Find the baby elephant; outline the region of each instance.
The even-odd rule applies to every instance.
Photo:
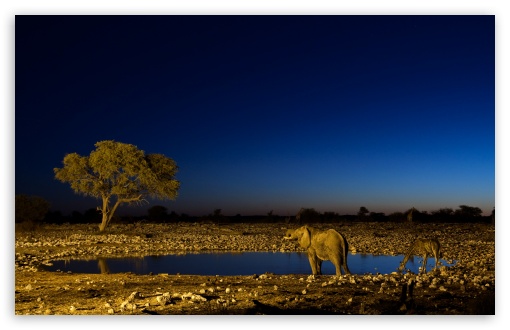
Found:
[[[295,230],[289,229],[283,239],[292,240],[297,240],[301,246],[307,250],[309,260],[312,270],[312,274],[317,275],[321,275],[321,266],[323,260],[330,260],[335,266],[337,276],[341,275],[341,266],[343,267],[345,274],[351,274],[347,265],[348,243],[344,236],[332,229],[323,231],[307,226],[303,226]]]

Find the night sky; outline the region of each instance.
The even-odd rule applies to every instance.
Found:
[[[455,209],[462,204],[480,208],[487,216],[495,206],[495,16],[489,15],[474,16],[15,16],[15,194],[39,195],[49,201],[53,209],[68,213],[97,207],[100,201],[75,194],[69,186],[54,179],[53,168],[60,167],[66,153],[89,154],[97,141],[110,140],[133,144],[147,153],[162,153],[178,162],[181,187],[176,201],[149,200],[151,204],[139,207],[121,206],[119,214],[145,214],[150,206],[163,205],[170,211],[200,216],[221,208],[224,215],[264,215],[271,211],[279,216],[295,215],[302,206],[320,211],[355,215],[362,205],[372,212],[402,212],[412,207],[425,212],[447,207]]]

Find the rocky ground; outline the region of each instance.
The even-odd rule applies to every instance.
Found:
[[[68,314],[85,315],[228,314],[372,314],[495,314],[495,229],[493,225],[477,224],[341,223],[315,225],[320,228],[334,228],[346,236],[352,253],[391,254],[403,254],[416,236],[434,236],[441,242],[444,259],[457,261],[454,267],[441,267],[435,272],[419,275],[410,273],[364,274],[331,276],[256,274],[249,276],[213,276],[158,274],[138,275],[130,273],[108,274],[82,274],[43,271],[41,266],[56,259],[152,255],[214,250],[233,251],[302,251],[296,244],[282,239],[288,225],[284,224],[157,224],[138,223],[113,225],[106,233],[98,233],[96,225],[46,225],[35,231],[16,233],[15,248],[15,315],[57,315]],[[414,288],[411,295],[407,289],[411,282]]]

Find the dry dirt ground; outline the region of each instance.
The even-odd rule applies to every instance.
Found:
[[[16,232],[15,293],[15,315],[122,315],[257,314],[426,314],[443,315],[495,313],[495,229],[493,225],[475,224],[406,224],[384,223],[343,223],[315,225],[320,228],[333,228],[346,235],[352,253],[403,254],[417,236],[435,236],[441,242],[444,259],[458,261],[453,267],[441,267],[436,271],[421,275],[410,273],[334,275],[313,276],[309,274],[276,275],[267,273],[248,276],[210,276],[167,274],[137,275],[130,273],[104,274],[85,274],[42,271],[41,266],[57,259],[168,254],[211,250],[234,251],[302,251],[295,243],[282,240],[287,224],[154,224],[138,223],[112,226],[106,233],[98,233],[96,225],[47,225],[34,232]]]

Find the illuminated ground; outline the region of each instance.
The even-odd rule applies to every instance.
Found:
[[[323,276],[256,274],[252,276],[199,276],[156,274],[152,275],[116,274],[73,274],[41,271],[39,266],[57,259],[105,256],[127,256],[213,250],[238,251],[300,251],[296,244],[282,240],[287,224],[239,224],[235,225],[183,224],[160,225],[140,223],[127,225],[115,225],[106,234],[98,234],[96,225],[77,225],[47,226],[35,232],[16,233],[15,313],[24,315],[55,314],[305,314],[494,314],[495,270],[495,226],[476,224],[420,224],[364,223],[320,224],[316,227],[335,228],[347,237],[352,253],[402,254],[417,235],[434,236],[440,240],[445,260],[458,260],[455,266],[424,275],[398,274]],[[403,287],[413,279],[415,284],[412,298],[402,295]]]

